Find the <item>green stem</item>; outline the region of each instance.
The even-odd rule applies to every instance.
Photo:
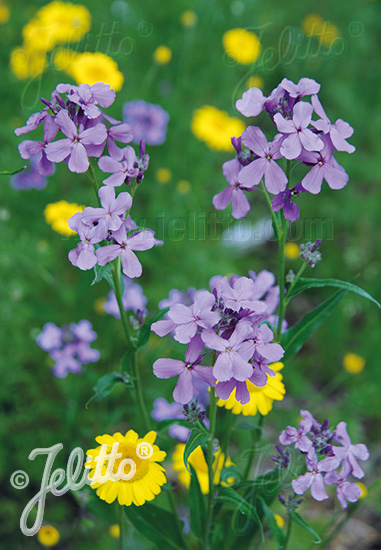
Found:
[[[279,315],[277,331],[276,336],[276,340],[279,341],[281,334],[281,330],[286,308],[285,283],[285,246],[287,235],[288,223],[284,216],[283,211],[281,213],[281,228],[278,243],[279,241],[279,282],[280,292]],[[291,182],[291,161],[287,159],[287,164],[286,173],[289,185]]]
[[[183,547],[184,549],[188,549],[189,545],[185,537],[183,529],[183,526],[179,517],[178,514],[174,497],[171,487],[171,490],[166,491],[168,499],[169,504],[175,518],[176,522],[177,529],[182,541]]]
[[[286,300],[286,307],[291,299],[291,297],[287,298],[287,296],[291,293],[292,289],[296,286],[296,284],[306,268],[308,264],[307,262],[304,262],[297,273],[294,280],[290,286],[287,293]]]
[[[213,509],[214,483],[214,475],[213,466],[214,460],[213,447],[215,436],[216,419],[217,409],[217,399],[215,389],[211,387],[210,396],[210,417],[209,438],[207,444],[207,458],[209,482],[209,489],[207,511],[207,517],[204,538],[204,550],[208,550],[209,546],[209,536],[210,528],[212,523]]]
[[[283,548],[283,550],[287,550],[287,547],[290,539],[292,524],[292,519],[290,515],[288,519],[288,524],[287,529],[286,536]]]
[[[253,447],[250,452],[248,456],[248,460],[245,469],[243,477],[243,481],[246,481],[250,473],[251,468],[255,457],[256,451],[256,447],[259,442],[261,438],[262,432],[262,428],[264,420],[264,416],[260,415],[258,423],[258,427],[261,429],[254,431],[255,437],[253,437]]]
[[[232,429],[233,426],[235,421],[235,417],[228,409],[227,412],[227,416],[225,428],[224,433],[224,435],[221,446],[221,451],[224,456],[222,470],[225,466],[225,465],[227,458],[227,454],[228,446]]]
[[[91,182],[93,186],[95,193],[97,202],[99,207],[101,207],[101,204],[100,199],[98,194],[99,188],[99,187],[96,174],[92,162],[92,160],[90,160],[88,174],[86,171],[86,174],[88,178]]]
[[[120,550],[127,550],[128,547],[127,534],[128,525],[126,516],[123,505],[118,505],[119,511],[119,521],[120,533],[119,546]]]
[[[279,226],[277,218],[272,208],[271,201],[269,194],[264,184],[264,181],[262,180],[261,184],[263,192],[264,192],[265,198],[271,213],[273,222],[275,236],[278,241],[279,239],[281,231],[281,230]]]
[[[138,365],[137,356],[137,351],[138,350],[134,349],[131,360],[132,374],[133,378],[136,397],[140,413],[146,430],[149,431],[151,430],[151,423],[150,419],[145,403],[142,388],[140,373]]]

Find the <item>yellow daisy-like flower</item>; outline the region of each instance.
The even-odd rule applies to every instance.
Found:
[[[188,464],[191,464],[195,471],[200,485],[201,492],[204,494],[209,494],[209,481],[208,466],[203,453],[201,446],[199,446],[191,453],[188,460]],[[172,466],[174,471],[178,472],[178,481],[187,488],[189,488],[191,479],[191,475],[186,468],[184,462],[184,458],[185,444],[180,443],[176,445],[172,458],[173,462]],[[225,455],[219,450],[214,455],[213,471],[214,473],[214,484],[218,485],[220,481],[220,477],[224,462]],[[227,457],[225,463],[225,468],[234,464],[229,457]],[[225,486],[228,484],[222,482]]]
[[[82,5],[57,1],[53,1],[40,9],[36,14],[35,19],[32,20],[33,23],[45,32],[48,32],[54,44],[72,42],[77,42],[89,31],[91,24],[91,15],[88,9]]]
[[[366,363],[365,359],[358,355],[354,353],[348,353],[344,356],[343,363],[344,369],[351,374],[358,374],[362,372],[364,368]]]
[[[194,135],[200,140],[205,142],[210,149],[221,151],[231,152],[233,149],[231,142],[231,137],[241,135],[245,128],[245,124],[239,119],[235,117],[230,117],[227,112],[220,110],[213,106],[205,105],[194,112],[191,124],[191,129]]]
[[[197,16],[195,12],[191,10],[187,10],[181,14],[180,19],[181,22],[184,27],[191,27],[195,24],[197,20]]]
[[[294,242],[287,242],[285,245],[285,257],[288,259],[293,260],[298,258],[300,254],[300,248],[298,244]]]
[[[285,366],[280,361],[269,365],[276,373],[275,377],[268,376],[267,384],[262,387],[258,387],[248,380],[246,382],[248,390],[250,394],[250,399],[248,403],[242,405],[235,397],[235,388],[227,400],[218,399],[217,405],[230,410],[234,414],[241,414],[244,416],[255,416],[259,410],[260,415],[267,415],[272,409],[274,400],[282,401],[286,392],[282,375],[279,371]]]
[[[43,73],[47,66],[46,53],[27,49],[23,47],[18,47],[12,50],[10,58],[10,69],[17,78],[21,80],[38,76]]]
[[[239,64],[246,65],[255,62],[259,57],[261,50],[261,46],[260,41],[257,35],[242,28],[235,28],[226,32],[223,37],[223,46],[226,53]]]
[[[70,73],[72,65],[76,59],[78,55],[75,51],[68,48],[60,48],[55,52],[53,60],[55,68],[60,71],[65,71],[68,73]]]
[[[82,54],[78,54],[66,70],[76,81],[77,84],[87,84],[91,85],[100,82],[107,84],[116,91],[119,91],[122,87],[124,80],[124,76],[119,70],[118,65],[115,60],[105,54],[99,52],[93,53],[87,52]]]
[[[120,537],[120,528],[119,524],[114,524],[110,526],[109,531],[110,536],[115,539],[119,539]]]
[[[60,539],[60,535],[57,529],[51,525],[47,525],[41,527],[37,533],[37,539],[39,543],[47,547],[53,547],[58,543]]]
[[[0,4],[0,24],[4,24],[7,23],[10,17],[10,11],[8,6],[4,4]]]
[[[54,203],[50,203],[45,207],[44,214],[46,222],[52,226],[52,229],[62,235],[69,236],[77,233],[69,227],[68,222],[69,218],[78,212],[83,212],[84,207],[74,203],[69,203],[64,200]]]
[[[156,62],[161,65],[164,65],[170,62],[172,55],[172,51],[169,47],[162,45],[158,47],[157,47],[153,55]]]
[[[164,184],[168,183],[170,180],[172,176],[172,174],[170,170],[166,168],[159,168],[156,173],[156,177],[159,183]]]
[[[264,85],[264,82],[262,77],[258,76],[250,76],[247,81],[246,84],[248,89],[254,87],[262,89]]]
[[[304,18],[302,22],[302,28],[304,33],[308,36],[316,36],[321,33],[324,25],[324,21],[322,17],[316,14],[310,14]]]
[[[166,453],[160,450],[158,446],[154,445],[157,435],[156,431],[150,431],[141,439],[134,430],[129,430],[124,436],[119,432],[112,435],[97,436],[96,440],[101,446],[87,451],[87,455],[92,457],[91,463],[87,462],[85,467],[90,469],[89,478],[93,480],[90,487],[96,489],[97,494],[101,500],[111,503],[118,499],[118,504],[129,506],[133,504],[140,507],[147,501],[151,501],[161,492],[161,488],[166,482],[165,469],[156,462],[161,462],[166,458]],[[102,444],[107,446],[107,455],[111,452],[112,446],[118,442],[118,453],[122,454],[121,458],[116,459],[111,473],[116,476],[120,464],[126,459],[135,463],[136,470],[131,479],[121,479],[117,480],[109,479],[101,483],[97,482],[94,476],[97,463],[94,459],[99,456]],[[152,454],[146,456],[141,450],[145,443],[152,447]],[[104,462],[101,472],[102,476],[106,475],[108,463]],[[124,469],[127,464],[123,468],[127,478],[131,470]]]

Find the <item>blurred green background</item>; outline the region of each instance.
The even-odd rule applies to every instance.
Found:
[[[331,121],[342,117],[356,129],[351,141],[358,150],[351,156],[341,153],[336,155],[351,177],[348,186],[339,192],[330,190],[325,183],[319,196],[302,196],[301,211],[306,223],[297,222],[294,237],[298,244],[322,235],[322,262],[306,276],[351,279],[378,299],[381,295],[380,273],[380,121],[379,52],[380,2],[354,1],[330,3],[274,1],[270,4],[252,0],[195,2],[169,0],[165,3],[132,1],[82,2],[92,14],[91,34],[86,43],[89,51],[94,51],[102,23],[106,32],[115,29],[111,49],[115,52],[122,37],[130,37],[134,46],[130,54],[114,56],[126,81],[109,113],[120,120],[124,102],[137,99],[160,104],[171,116],[165,145],[147,148],[152,162],[134,202],[134,218],[142,218],[166,241],[163,246],[140,255],[144,270],[141,281],[152,312],[172,288],[206,288],[212,275],[276,269],[276,242],[258,239],[251,247],[224,246],[221,234],[231,220],[230,214],[220,215],[216,226],[212,197],[226,185],[220,166],[234,154],[211,150],[191,133],[190,125],[194,110],[207,103],[238,117],[233,104],[246,88],[248,76],[262,77],[265,96],[285,77],[297,82],[304,75],[321,82],[320,98]],[[21,535],[18,524],[22,509],[39,488],[44,460],[27,461],[30,450],[63,442],[64,448],[57,459],[57,466],[64,466],[71,450],[78,445],[89,449],[98,434],[133,428],[134,402],[124,388],[116,388],[109,398],[84,409],[99,376],[117,369],[124,350],[122,329],[113,317],[99,314],[99,299],[107,297],[107,282],[90,286],[94,274],[73,268],[66,258],[69,250],[74,247],[77,239],[60,237],[45,221],[43,213],[46,204],[63,199],[81,204],[94,204],[92,190],[85,176],[72,174],[61,163],[43,191],[14,191],[7,176],[1,176],[0,245],[1,378],[0,395],[4,413],[0,422],[1,444],[1,549],[37,548],[38,543]],[[368,443],[372,457],[367,466],[367,485],[375,481],[381,458],[378,443],[380,433],[379,396],[381,386],[379,312],[373,304],[350,294],[283,372],[287,393],[285,401],[275,404],[264,432],[271,443],[288,422],[296,423],[299,408],[309,408],[319,420],[347,421],[352,440]],[[23,165],[16,147],[21,140],[12,133],[33,112],[41,109],[34,99],[41,95],[47,98],[59,82],[69,82],[69,77],[51,67],[34,82],[18,80],[8,68],[11,50],[22,43],[22,28],[45,2],[11,1],[9,21],[1,26],[2,117],[0,127],[0,170],[13,170]],[[58,528],[62,537],[57,549],[115,548],[117,544],[107,532],[116,519],[114,507],[87,496],[70,493],[60,498],[48,497],[44,519]],[[86,367],[81,374],[58,380],[51,374],[48,357],[34,341],[46,321],[60,325],[89,318],[99,336],[93,346],[101,351],[101,361]],[[274,49],[273,62],[242,66],[227,59],[222,46],[222,34],[236,26],[263,34],[262,51]],[[154,379],[151,366],[155,359],[179,352],[171,342],[152,337],[140,360],[148,406],[159,394],[169,397],[174,385]],[[302,34],[302,20],[313,12],[338,27],[337,51]],[[286,315],[290,325],[332,293],[329,289],[312,291],[294,299]],[[359,516],[375,527],[380,526],[380,497],[369,495]],[[341,361],[349,351],[366,358],[366,367],[358,376],[345,373]],[[269,216],[260,193],[252,193],[253,207],[247,218],[252,225]],[[192,223],[188,212],[208,218],[205,237],[186,238]],[[30,477],[29,488],[20,492],[12,488],[8,479],[15,469],[25,469]],[[313,508],[310,519],[318,529],[332,514],[332,502]],[[161,44],[172,49],[171,63],[158,67],[153,60],[153,51]],[[186,29],[179,20],[184,10],[193,10],[198,17],[194,25]],[[172,230],[173,217],[185,221],[186,235],[180,240]],[[294,550],[309,548],[310,540],[295,533]],[[170,181],[162,185],[155,175],[161,167],[171,171]],[[331,239],[318,233],[326,224],[332,228]],[[287,30],[290,41],[287,53],[281,38]],[[189,192],[176,185],[181,179],[190,182]],[[298,270],[298,260],[288,260],[287,268]],[[112,56],[104,39],[99,50]],[[142,540],[131,547],[151,548]],[[170,450],[170,441],[164,437],[161,446]],[[310,233],[311,220],[315,220],[316,235]],[[257,122],[271,129],[264,117]],[[163,233],[160,221],[164,217],[166,229]]]

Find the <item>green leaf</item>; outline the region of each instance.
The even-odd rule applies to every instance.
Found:
[[[381,304],[368,293],[359,287],[349,282],[333,279],[324,279],[304,278],[300,278],[294,287],[288,295],[288,297],[294,296],[306,290],[312,288],[331,287],[340,288],[352,292],[369,300],[376,304],[381,309]]]
[[[304,316],[302,320],[282,334],[280,342],[285,351],[282,361],[286,361],[295,355],[302,347],[304,343],[312,334],[328,317],[333,310],[344,297],[348,291],[345,290],[340,290],[313,310]]]
[[[188,464],[188,460],[190,455],[197,447],[202,445],[206,443],[209,438],[209,434],[197,428],[193,428],[190,435],[185,447],[183,460],[186,468],[190,472]]]
[[[190,491],[189,501],[190,509],[190,525],[193,532],[201,541],[205,531],[206,508],[203,494],[202,494],[198,478],[196,472],[192,466],[193,465],[189,465],[191,474]]]
[[[112,269],[112,264],[110,263],[103,266],[96,265],[95,264],[94,269],[95,276],[92,282],[92,285],[99,282],[103,279],[106,279],[109,284],[114,291],[114,285],[112,275],[111,273]]]
[[[27,166],[23,166],[13,171],[7,171],[9,170],[1,171],[0,170],[0,175],[14,175],[21,172],[22,171],[27,168]]]
[[[122,375],[116,372],[113,372],[100,378],[97,383],[93,388],[94,394],[88,401],[85,406],[87,408],[92,401],[98,402],[108,396],[111,392],[116,384],[124,381]]]
[[[285,542],[285,537],[284,533],[281,528],[277,524],[274,515],[272,511],[266,503],[263,497],[259,496],[259,500],[261,504],[263,512],[269,527],[274,537],[280,548],[282,548]]]
[[[137,347],[141,347],[148,343],[150,337],[151,331],[151,325],[156,322],[162,319],[169,309],[170,308],[166,308],[161,310],[153,316],[148,319],[142,326],[140,329],[138,336]]]
[[[261,532],[262,540],[264,540],[263,530],[261,522],[256,509],[253,505],[248,502],[234,489],[230,487],[221,487],[216,498],[217,502],[218,501],[228,502],[233,504],[237,507],[238,511],[244,514],[250,518],[254,523],[258,524]]]
[[[319,544],[321,543],[321,539],[320,537],[314,530],[297,512],[293,511],[292,510],[289,514],[293,521],[313,535],[316,539],[315,544]]]
[[[154,543],[160,548],[167,548],[179,550],[183,550],[183,543],[177,528],[177,524],[175,516],[170,512],[147,502],[142,506],[138,507],[134,505],[123,507],[128,518],[133,525],[141,534]]]

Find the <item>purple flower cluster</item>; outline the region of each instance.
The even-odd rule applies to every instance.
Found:
[[[369,459],[369,452],[365,444],[352,444],[346,428],[346,422],[340,422],[334,431],[328,430],[328,419],[322,424],[318,423],[309,411],[301,409],[300,413],[303,418],[299,423],[299,428],[288,427],[279,435],[279,442],[283,445],[292,445],[305,455],[307,473],[292,481],[292,488],[297,495],[303,495],[309,488],[313,498],[319,502],[328,498],[326,486],[335,485],[337,489],[337,497],[343,510],[347,509],[347,502],[356,502],[361,494],[361,490],[358,485],[347,480],[350,475],[361,480],[365,475],[357,460],[363,461]]]
[[[159,105],[147,103],[143,100],[138,100],[125,103],[123,107],[123,113],[124,121],[132,126],[134,137],[134,142],[138,144],[140,140],[144,140],[149,145],[160,145],[165,142],[168,122],[169,122],[169,114]]]
[[[346,122],[340,119],[333,124],[329,120],[317,96],[321,85],[308,78],[303,78],[296,84],[285,78],[266,98],[258,87],[247,90],[236,103],[236,109],[246,117],[255,117],[263,111],[267,112],[278,131],[270,143],[260,128],[255,126],[249,126],[240,137],[233,137],[232,142],[237,152],[237,158],[224,163],[223,172],[230,186],[214,196],[213,203],[216,209],[224,209],[232,201],[232,215],[237,219],[244,217],[251,208],[244,191],[253,191],[263,179],[266,190],[275,196],[271,201],[274,212],[282,210],[287,220],[296,221],[299,217],[299,207],[294,201],[304,192],[315,194],[320,192],[323,180],[333,189],[342,189],[348,182],[348,176],[332,155],[335,150],[353,153],[356,149],[346,141],[353,133],[353,128]],[[297,185],[292,186],[282,166],[278,162],[281,158],[303,164],[310,169]],[[311,103],[302,99],[311,96]],[[316,121],[312,118],[314,113],[319,117]]]
[[[56,362],[53,368],[53,374],[57,377],[62,378],[66,377],[69,372],[75,373],[80,371],[83,364],[97,361],[100,356],[100,351],[90,348],[90,344],[97,339],[97,334],[93,331],[91,323],[86,320],[82,320],[77,324],[73,323],[59,327],[52,323],[46,323],[43,328],[42,332],[37,337],[36,341],[40,348],[49,352],[50,357]]]
[[[265,270],[257,274],[250,272],[250,277],[239,277],[235,275],[229,278],[220,276],[213,277],[210,282],[211,292],[204,290],[196,291],[189,305],[178,302],[171,305],[165,319],[152,324],[152,329],[157,335],[162,336],[172,333],[174,339],[187,346],[184,361],[169,359],[157,359],[153,366],[154,374],[159,378],[170,378],[178,375],[178,381],[173,394],[175,401],[185,404],[191,400],[194,392],[193,381],[199,379],[216,388],[217,396],[226,400],[236,388],[236,398],[242,403],[247,403],[250,398],[246,383],[247,379],[258,386],[266,385],[268,376],[275,376],[275,372],[268,365],[280,360],[284,353],[281,345],[273,343],[273,333],[269,326],[274,322],[273,314],[279,302],[279,287],[274,286],[275,278],[273,274]],[[214,354],[215,362],[210,366]],[[203,352],[205,347],[210,351]],[[209,365],[203,365],[205,360]]]
[[[25,140],[19,144],[19,153],[24,160],[40,154],[40,158],[37,165],[37,171],[44,176],[50,175],[53,170],[54,163],[66,162],[71,172],[84,173],[89,169],[89,157],[99,158],[102,154],[107,143],[108,151],[111,157],[120,160],[122,153],[115,141],[126,144],[132,141],[134,137],[131,126],[126,123],[116,120],[104,113],[100,108],[108,108],[115,101],[115,93],[108,84],[96,83],[91,86],[84,84],[77,86],[69,84],[59,84],[53,92],[49,101],[42,99],[45,106],[41,112],[32,114],[27,121],[25,126],[14,130],[17,136],[26,134],[43,125],[43,136],[41,141]],[[54,141],[57,135],[59,139]]]

